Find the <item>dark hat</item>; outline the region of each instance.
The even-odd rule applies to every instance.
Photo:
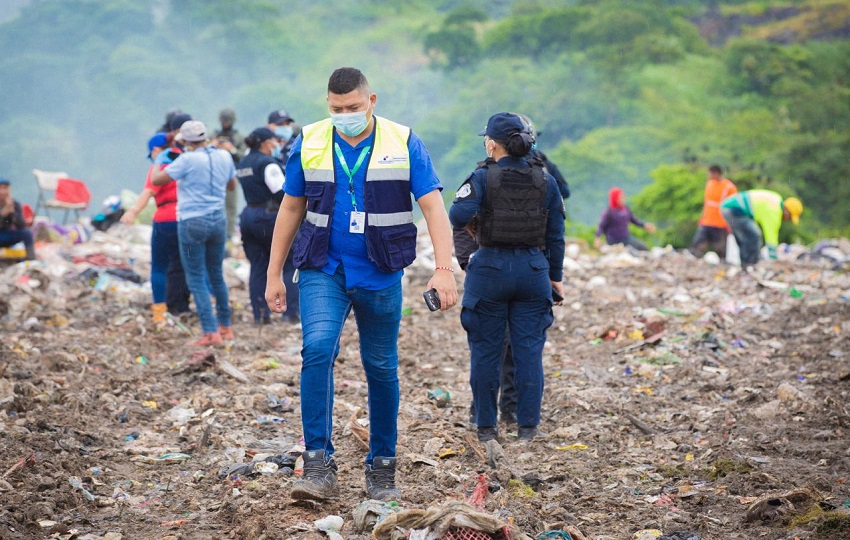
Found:
[[[174,131],[179,130],[185,122],[192,120],[191,115],[185,113],[181,113],[174,116],[169,123],[169,130]]]
[[[507,140],[511,134],[523,132],[528,130],[527,126],[518,115],[511,113],[504,112],[498,113],[490,117],[484,130],[478,133],[479,136],[488,136],[496,140]]]
[[[162,132],[158,132],[153,135],[148,141],[148,146],[149,152],[147,157],[150,158],[153,148],[163,148],[168,146],[167,133]]]
[[[220,111],[219,116],[219,120],[229,120],[234,123],[236,119],[236,112],[231,108],[225,108]]]
[[[0,185],[10,185],[11,182],[8,179],[0,177]]]
[[[268,117],[268,124],[281,124],[285,122],[290,122],[295,120],[290,116],[286,110],[280,109],[271,112]]]
[[[266,127],[259,127],[254,129],[249,136],[255,139],[260,143],[262,143],[268,140],[276,137],[275,133]]]

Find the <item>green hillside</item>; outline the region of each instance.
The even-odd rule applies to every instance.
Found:
[[[343,64],[363,68],[378,95],[378,113],[411,125],[426,142],[445,185],[447,199],[483,155],[477,133],[491,113],[506,110],[528,113],[542,133],[538,144],[558,164],[575,191],[567,206],[572,221],[592,225],[605,205],[605,191],[614,184],[625,188],[640,213],[670,228],[657,240],[683,242],[694,226],[706,164],[721,163],[741,186],[766,186],[801,197],[808,208],[797,234],[804,239],[835,232],[850,236],[850,129],[850,10],[846,2],[822,0],[738,2],[663,1],[414,1],[403,3],[380,0],[311,2],[305,1],[32,0],[0,23],[0,167],[0,175],[12,177],[19,198],[35,200],[31,168],[64,170],[91,183],[96,201],[123,188],[140,189],[146,167],[145,142],[169,108],[178,107],[215,126],[218,110],[229,105],[238,111],[237,127],[244,133],[263,123],[269,110],[284,107],[302,124],[325,116],[324,90],[329,72]],[[691,199],[676,190],[685,184],[698,193]]]

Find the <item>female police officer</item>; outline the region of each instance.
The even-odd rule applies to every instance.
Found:
[[[283,198],[284,174],[276,158],[280,151],[280,146],[274,133],[266,127],[260,127],[251,132],[244,140],[251,151],[237,163],[237,177],[241,185],[247,203],[240,217],[240,229],[245,253],[250,262],[249,292],[255,323],[270,322],[270,312],[264,298],[273,231],[280,202]]]
[[[490,118],[484,131],[484,145],[489,159],[470,175],[457,192],[450,214],[452,224],[459,227],[468,227],[475,235],[480,247],[468,263],[461,321],[467,333],[471,356],[471,385],[475,406],[479,441],[491,440],[497,436],[497,406],[503,338],[507,324],[515,361],[515,380],[518,396],[517,417],[520,440],[529,440],[535,437],[540,419],[543,384],[542,352],[548,327],[552,324],[553,290],[561,297],[564,248],[564,209],[556,182],[538,163],[525,159],[534,142],[533,135],[519,116],[511,113],[499,113]]]

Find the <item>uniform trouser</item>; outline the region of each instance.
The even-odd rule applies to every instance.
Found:
[[[690,248],[691,253],[698,257],[704,256],[707,251],[713,251],[718,254],[721,260],[725,260],[726,250],[726,244],[728,233],[725,227],[698,226]]]
[[[238,200],[238,194],[237,190],[227,190],[225,194],[226,222],[226,241],[230,241],[234,233],[237,218]]]
[[[482,247],[471,259],[467,269],[460,321],[467,332],[471,356],[471,371],[470,382],[476,409],[475,422],[479,428],[495,427],[497,420],[497,401],[500,383],[505,331],[508,327],[515,366],[514,370],[517,395],[517,419],[520,427],[534,427],[539,424],[544,382],[543,377],[542,354],[547,329],[553,322],[551,291],[548,261],[539,249],[520,249],[510,250]]]
[[[267,283],[267,271],[270,259],[272,239],[277,213],[269,210],[263,206],[248,206],[243,209],[240,219],[240,228],[244,251],[250,263],[249,292],[254,321],[259,322],[270,317],[271,313],[265,300],[265,291]],[[286,288],[286,298],[287,310],[284,314],[284,318],[297,319],[300,313],[298,288],[292,281],[295,268],[292,262],[292,255],[291,251],[284,264],[283,277]]]
[[[722,215],[732,230],[739,248],[742,267],[758,264],[761,246],[761,232],[759,227],[752,218],[733,211],[732,209],[722,208]]]
[[[334,385],[333,368],[339,349],[343,327],[349,313],[353,308],[360,339],[360,354],[367,381],[369,418],[369,452],[365,461],[371,464],[374,457],[395,457],[396,450],[399,401],[398,352],[397,347],[402,305],[401,282],[378,291],[346,288],[344,271],[341,264],[333,276],[318,270],[302,270],[299,282],[301,293],[303,347],[300,388],[302,420],[306,450],[322,450],[333,454],[332,429]]]
[[[151,270],[150,277],[153,299],[153,303],[166,303],[169,311],[173,314],[189,311],[189,293],[180,259],[178,232],[178,226],[176,220],[166,222],[154,222],[151,239]]]
[[[510,341],[510,335],[509,330],[505,332],[504,347],[504,351],[500,366],[501,371],[499,396],[498,400],[499,410],[504,422],[506,416],[515,416],[517,404],[517,394],[515,384],[515,366]],[[476,408],[474,400],[470,407],[470,419],[476,418]]]

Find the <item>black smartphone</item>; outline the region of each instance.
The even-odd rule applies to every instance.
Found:
[[[553,287],[552,290],[552,296],[554,303],[563,302],[564,298],[561,294],[559,294],[557,290]]]
[[[440,299],[436,289],[432,288],[430,290],[423,292],[423,297],[426,304],[430,311],[436,311],[440,309],[441,305]]]

